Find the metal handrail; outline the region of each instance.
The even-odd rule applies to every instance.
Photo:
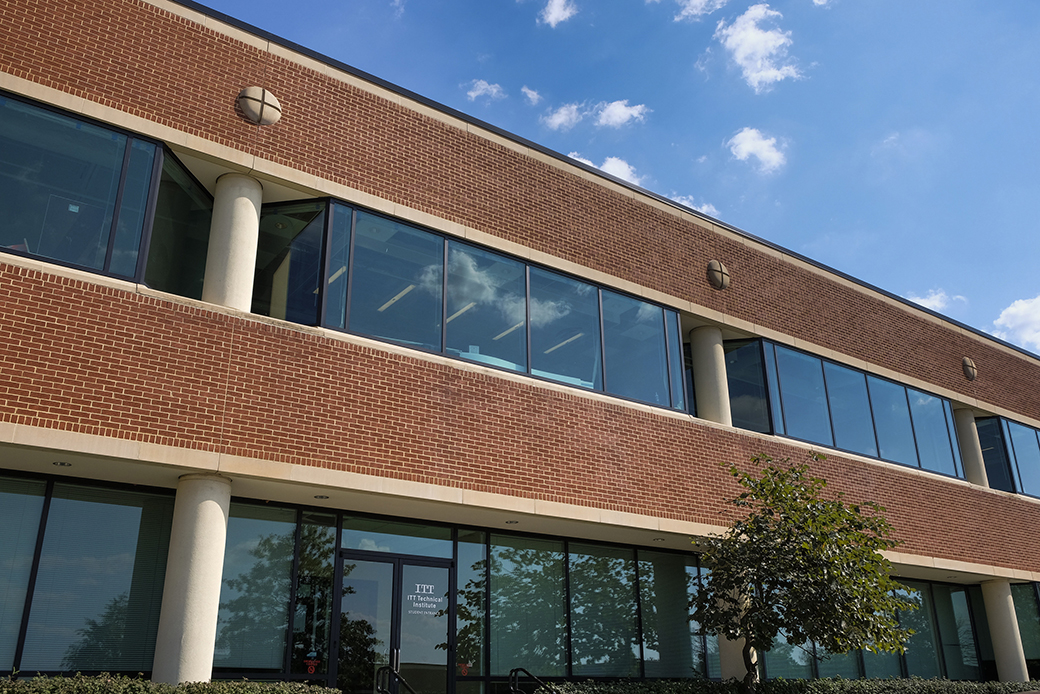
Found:
[[[551,691],[555,691],[553,687],[540,679],[528,671],[524,668],[513,668],[509,673],[509,686],[511,694],[524,694],[519,687],[520,672],[528,678],[535,681],[538,685],[539,689],[547,689]]]
[[[389,665],[385,665],[377,669],[375,679],[376,691],[380,694],[391,694],[390,689],[390,677],[392,673],[396,680],[406,688],[410,694],[418,694],[395,668]]]

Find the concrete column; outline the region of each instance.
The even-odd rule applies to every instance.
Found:
[[[176,495],[165,580],[152,673],[153,681],[175,684],[196,681],[207,681],[211,678],[225,546],[231,483],[229,479],[213,474],[189,474],[180,478]]]
[[[743,658],[744,639],[732,640],[720,637],[718,643],[720,658],[720,674],[722,682],[732,679],[742,682],[747,672]]]
[[[981,584],[986,612],[995,655],[998,677],[999,681],[1025,682],[1029,681],[1028,672],[1009,581],[1005,579],[995,579]]]
[[[204,301],[249,312],[251,305],[259,231],[259,222],[262,197],[262,185],[255,179],[238,173],[228,173],[217,179],[202,297]]]
[[[988,479],[973,411],[969,408],[956,408],[953,412],[962,461],[967,481],[980,486],[989,487]]]
[[[713,326],[703,326],[690,331],[693,374],[697,416],[704,419],[732,427],[732,421],[725,359],[721,330]]]

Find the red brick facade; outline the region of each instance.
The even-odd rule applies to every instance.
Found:
[[[274,161],[731,315],[987,402],[996,402],[1028,417],[1040,417],[1040,390],[1017,385],[1038,380],[1038,364],[845,286],[611,190],[278,57],[270,55],[137,0],[74,0],[66,3],[20,0],[0,6],[0,70]],[[235,115],[232,102],[241,88],[262,83],[278,96],[286,115],[275,127],[256,128]],[[731,291],[715,292],[704,279],[704,268],[712,257],[725,263],[734,277]],[[980,378],[969,385],[959,367],[965,355],[979,366]],[[163,50],[156,50],[156,37],[162,37]]]
[[[274,325],[0,264],[0,421],[348,471],[453,487],[714,524],[734,487],[717,462],[742,460],[759,451],[798,458],[802,449],[698,422],[475,372]],[[19,0],[0,4],[0,71],[189,133],[694,303],[1029,417],[1040,418],[1040,388],[1040,363],[809,270],[604,186],[217,33],[138,0]],[[1040,525],[1040,504],[909,471],[833,457],[818,470],[850,496],[883,502],[909,553],[1038,571],[1040,556],[1033,529]],[[232,102],[240,89],[258,83],[273,90],[286,114],[274,127],[254,128],[235,115]],[[725,262],[734,278],[730,290],[714,291],[703,276],[711,258]],[[960,372],[963,356],[973,357],[981,375],[971,384]]]
[[[714,524],[735,487],[718,463],[744,460],[758,452],[801,459],[805,452],[790,445],[712,427],[698,420],[677,418],[474,372],[320,336],[0,264],[0,384],[0,420],[17,423],[335,469],[460,488]],[[1040,566],[1040,549],[1032,539],[1040,518],[1040,504],[896,468],[832,457],[817,467],[820,474],[855,499],[875,499],[886,506],[906,552],[1027,570]]]

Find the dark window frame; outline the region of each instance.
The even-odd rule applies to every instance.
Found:
[[[535,268],[594,287],[597,293],[600,334],[600,362],[598,367],[601,381],[601,388],[573,386],[583,390],[676,412],[689,412],[692,394],[686,392],[685,376],[677,378],[683,383],[683,397],[677,398],[671,391],[672,381],[669,338],[667,324],[670,314],[675,316],[678,345],[673,347],[680,350],[682,343],[682,315],[678,309],[553,268],[428,227],[336,198],[326,196],[319,198],[284,201],[284,203],[326,200],[326,222],[324,230],[322,272],[319,289],[320,296],[319,327],[407,348],[530,378],[549,383],[569,385],[564,382],[532,373],[530,314],[531,304],[531,269]],[[403,345],[399,342],[362,332],[350,327],[351,304],[354,294],[356,229],[358,213],[370,215],[438,238],[443,242],[440,350],[411,345]],[[446,349],[446,333],[444,321],[446,317],[448,248],[451,241],[519,263],[524,266],[526,293],[526,320],[524,328],[527,342],[526,370],[514,370],[449,354]],[[662,310],[661,330],[666,344],[665,369],[669,387],[669,405],[664,405],[616,394],[608,391],[603,330],[602,291],[610,291],[630,299],[648,304]],[[347,286],[344,328],[327,325],[327,288],[334,210],[338,206],[351,212],[347,264]]]
[[[778,367],[775,374],[770,374],[769,364],[764,362],[770,403],[773,398],[772,387],[775,383],[777,392],[776,399],[780,406],[780,421],[783,427],[784,433],[775,432],[774,435],[829,448],[845,453],[878,460],[903,467],[914,469],[952,479],[965,479],[956,432],[952,431],[947,411],[952,417],[952,403],[943,396],[830,359],[784,344],[757,337],[764,345],[777,346],[812,357],[820,361],[828,414],[828,423],[831,429],[832,442],[834,438],[830,401],[826,383],[826,371],[824,364],[829,363],[864,374],[867,379],[867,394],[875,440],[878,446],[879,455],[872,456],[838,447],[836,443],[828,444],[797,437],[787,433],[786,419],[784,415],[783,389]],[[881,457],[877,433],[877,419],[874,413],[874,405],[869,386],[869,377],[895,385],[903,389],[914,445],[914,453],[918,464],[912,465]],[[944,404],[943,412],[955,470],[958,474],[952,475],[922,467],[917,442],[917,435],[909,399],[911,389],[938,399]]]
[[[0,99],[8,99],[44,111],[80,122],[126,137],[126,144],[120,169],[116,195],[113,201],[113,214],[109,224],[107,245],[104,261],[100,269],[15,249],[0,247],[0,252],[68,268],[139,284],[144,282],[144,274],[158,194],[163,161],[166,156],[175,157],[164,142],[91,117],[4,90],[0,90]],[[143,210],[141,236],[138,243],[135,271],[132,277],[110,272],[129,163],[135,139],[155,147],[145,209]]]

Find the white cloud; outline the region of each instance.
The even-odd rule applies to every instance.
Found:
[[[545,7],[539,15],[539,21],[548,24],[554,28],[560,23],[574,16],[578,11],[577,6],[570,0],[549,0]]]
[[[680,21],[688,19],[696,20],[702,16],[713,12],[725,6],[729,0],[676,0],[680,6],[679,13],[675,16],[674,21]]]
[[[745,127],[729,140],[727,144],[734,157],[741,161],[747,161],[751,156],[757,159],[760,172],[765,173],[771,173],[782,167],[786,162],[785,155],[777,145],[776,137],[767,138],[757,129]]]
[[[643,177],[637,175],[634,168],[624,160],[617,157],[608,157],[599,168],[603,171],[616,177],[636,185],[640,185]]]
[[[950,306],[953,301],[967,302],[966,297],[958,295],[950,296],[942,289],[930,289],[923,298],[911,293],[904,296],[905,298],[926,308],[936,311],[941,311]]]
[[[499,84],[491,84],[484,80],[479,79],[473,81],[471,87],[467,93],[468,100],[473,101],[480,97],[487,97],[492,100],[505,98],[506,94]]]
[[[540,94],[536,91],[529,88],[525,85],[520,89],[528,101],[532,105],[536,105],[540,102],[542,98]]]
[[[569,157],[589,166],[595,167],[595,165],[592,161],[582,157],[578,152],[570,152],[568,155]]]
[[[579,104],[573,103],[562,106],[555,110],[551,111],[542,120],[551,130],[567,130],[582,120],[585,115],[581,112]]]
[[[644,177],[637,175],[634,168],[624,160],[618,157],[607,157],[601,165],[597,166],[590,160],[583,157],[577,152],[571,152],[568,156],[573,159],[582,163],[599,169],[604,172],[635,185],[640,185]]]
[[[827,6],[830,0],[813,0],[813,4],[817,6]]]
[[[752,6],[731,25],[726,25],[725,21],[719,21],[714,35],[730,53],[731,57],[741,69],[745,81],[757,93],[761,93],[775,83],[787,78],[797,79],[803,75],[792,64],[780,64],[787,58],[787,49],[792,43],[789,32],[784,32],[777,28],[766,29],[759,25],[782,17],[781,13],[770,9],[768,4],[757,4]]]
[[[644,121],[646,115],[651,112],[644,104],[628,106],[628,100],[621,100],[600,105],[596,125],[618,128],[632,121]]]
[[[717,208],[710,203],[697,204],[695,200],[692,196],[686,196],[675,194],[671,194],[671,199],[687,207],[691,208],[713,217],[718,218],[720,214]]]
[[[394,9],[395,17],[399,18],[403,15],[404,11],[405,0],[392,0],[391,5]]]
[[[1000,316],[994,321],[995,329],[992,333],[999,338],[1035,350],[1040,350],[1040,296],[1030,299],[1021,299],[1015,301],[1001,312]]]

